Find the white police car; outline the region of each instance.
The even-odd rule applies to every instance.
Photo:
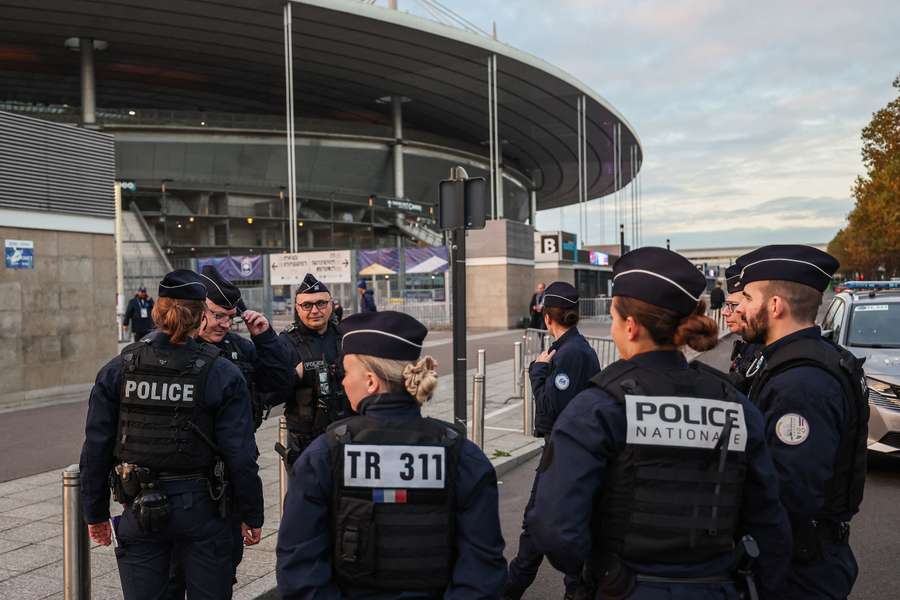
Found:
[[[821,322],[823,334],[860,357],[867,357],[864,366],[869,393],[870,414],[868,438],[869,450],[900,455],[900,282],[850,282],[841,287],[842,291],[835,296]]]

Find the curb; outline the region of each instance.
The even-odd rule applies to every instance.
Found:
[[[528,461],[542,452],[544,445],[544,439],[540,438],[531,442],[509,457],[503,457],[495,461],[491,461],[494,467],[498,479],[503,475],[509,472],[520,465]]]

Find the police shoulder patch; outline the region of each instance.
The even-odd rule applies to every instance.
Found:
[[[781,416],[776,423],[775,430],[776,435],[781,442],[787,445],[799,445],[805,442],[809,435],[810,431],[809,423],[802,415],[795,413],[788,413]]]
[[[569,376],[564,373],[560,373],[555,376],[554,384],[557,389],[561,391],[565,391],[569,387],[571,382]]]

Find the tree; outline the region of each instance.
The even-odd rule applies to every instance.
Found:
[[[856,204],[848,216],[847,225],[839,231],[829,245],[829,251],[841,261],[841,270],[846,273],[858,272],[871,279],[900,275],[900,75],[892,82],[899,96],[876,112],[870,122],[862,131],[862,159],[867,174],[857,177],[852,189]]]

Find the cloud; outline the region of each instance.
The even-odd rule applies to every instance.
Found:
[[[869,0],[862,5],[837,0],[784,2],[771,0],[749,3],[702,0],[564,0],[552,5],[542,1],[459,0],[452,8],[487,30],[496,19],[500,40],[547,60],[588,84],[621,111],[641,136],[645,158],[642,177],[645,241],[664,239],[668,233],[712,240],[734,235],[762,241],[825,241],[840,227],[851,206],[848,196],[855,176],[860,172],[860,130],[876,111],[895,96],[890,84],[898,73],[900,4],[894,0]],[[593,202],[590,214],[605,223],[588,240],[611,242],[617,235],[609,197]],[[538,225],[578,231],[578,208],[541,212]],[[721,215],[741,215],[742,229]]]

